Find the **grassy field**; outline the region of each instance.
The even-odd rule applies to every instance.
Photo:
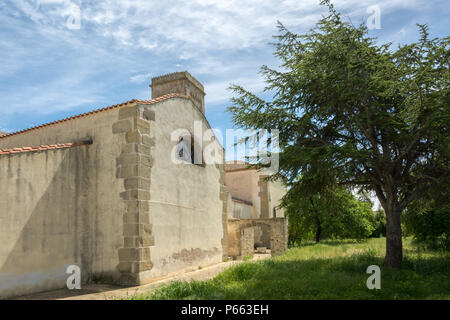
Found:
[[[213,279],[206,281],[174,282],[146,295],[139,295],[131,298],[140,300],[151,299],[450,299],[450,253],[430,251],[414,246],[409,238],[404,240],[404,262],[402,271],[381,269],[381,290],[368,290],[365,282],[369,276],[365,271],[370,264],[382,266],[385,250],[385,239],[381,238],[358,242],[352,240],[342,241],[325,241],[320,244],[306,244],[290,249],[282,256],[261,261],[241,263],[226,270]]]

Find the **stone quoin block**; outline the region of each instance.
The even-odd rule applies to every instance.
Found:
[[[126,166],[127,165],[141,164],[147,166],[151,166],[152,164],[152,158],[148,155],[146,155],[138,153],[122,153],[120,157],[117,160],[117,164]]]
[[[123,200],[150,200],[150,191],[138,189],[132,189],[121,193],[120,195]]]
[[[144,213],[148,213],[149,209],[149,205],[148,201],[127,201],[127,213],[136,213],[140,212]]]
[[[149,166],[141,165],[129,165],[127,166],[120,166],[118,170],[118,177],[121,178],[129,178],[139,176],[146,177],[150,177],[151,172],[151,168]]]
[[[138,107],[134,106],[129,106],[131,107],[122,107],[119,111],[119,120],[122,120],[128,118],[135,117],[139,117],[140,115],[140,111]]]
[[[152,228],[150,224],[140,223],[136,224],[124,224],[124,235],[125,237],[134,236],[138,236],[151,235]]]
[[[145,110],[143,113],[144,120],[145,119],[149,121],[155,121],[155,112],[152,110]]]
[[[132,266],[132,271],[130,272],[137,273],[145,271],[150,270],[151,270],[153,266],[153,264],[149,261],[141,261],[137,262],[134,262]]]
[[[150,248],[146,247],[142,247],[144,248],[120,248],[119,251],[119,259],[122,261],[135,261],[133,262],[150,260]]]
[[[131,131],[133,132],[127,132],[126,137],[126,142],[129,143],[142,143],[142,135],[140,132],[136,131]]]
[[[138,224],[142,223],[144,224],[148,224],[150,223],[149,218],[149,213],[147,212],[138,211],[136,212],[126,212],[123,217],[123,220],[124,224]]]
[[[151,146],[144,145],[139,143],[128,143],[123,149],[122,153],[126,154],[129,153],[139,153],[143,155],[149,155],[151,150]]]
[[[130,178],[124,179],[124,186],[126,190],[134,189],[138,189],[149,190],[150,188],[150,179],[145,178],[141,177],[134,177]]]
[[[133,123],[134,121],[134,128],[135,132],[136,130],[143,133],[148,133],[150,130],[150,123],[147,121],[143,119],[139,118],[134,118]]]
[[[125,237],[124,240],[124,247],[130,248],[140,247],[144,247],[153,246],[154,244],[154,237],[152,236],[146,235],[148,236],[143,236]]]
[[[148,155],[150,154],[151,146],[149,146],[141,144],[134,144],[135,152],[146,155]]]
[[[154,138],[152,138],[148,135],[143,135],[142,138],[142,144],[146,146],[152,147],[155,146],[155,142]]]

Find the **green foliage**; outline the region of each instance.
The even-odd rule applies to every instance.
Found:
[[[382,290],[369,290],[366,286],[367,277],[366,270],[369,265],[382,265],[385,246],[385,238],[376,238],[363,242],[352,240],[326,240],[319,244],[309,243],[290,249],[281,256],[261,261],[245,262],[227,269],[213,279],[207,281],[175,282],[158,288],[151,293],[130,297],[138,300],[155,299],[233,299],[251,300],[266,299],[413,299],[450,299],[450,271],[448,267],[450,259],[449,253],[428,250],[419,251],[409,240],[405,241],[405,258],[403,271],[382,269],[381,276]]]
[[[275,54],[282,63],[279,70],[263,66],[261,71],[267,82],[266,90],[274,95],[272,101],[265,101],[237,84],[231,87],[235,94],[229,109],[237,126],[248,129],[279,129],[280,161],[280,173],[271,178],[285,177],[289,188],[294,188],[296,194],[317,192],[333,181],[375,192],[389,220],[388,241],[386,263],[396,268],[401,267],[401,236],[400,215],[410,202],[426,190],[450,179],[449,163],[450,159],[450,37],[430,39],[427,26],[419,25],[420,39],[415,43],[400,46],[394,50],[390,44],[379,44],[369,36],[366,25],[355,26],[342,20],[328,0],[322,0],[329,9],[329,15],[320,20],[314,28],[305,34],[296,34],[289,31],[280,23],[275,45]]]
[[[374,228],[373,233],[372,231],[371,237],[385,237],[386,235],[386,219],[384,211],[381,209],[375,212],[372,218],[372,224]]]
[[[243,257],[243,261],[247,261],[252,259],[253,257],[250,255],[246,255]]]
[[[410,234],[419,242],[421,242],[433,248],[441,248],[446,250],[450,250],[450,204],[448,200],[450,197],[450,192],[447,186],[442,186],[439,190],[433,189],[423,195],[424,196],[412,202],[408,207],[403,216],[403,223],[406,233]]]
[[[318,242],[324,238],[331,238],[335,239],[350,238],[360,239],[369,237],[374,230],[373,221],[373,216],[370,203],[358,200],[348,191],[344,188],[340,187],[328,188],[316,194],[297,194],[290,190],[283,201],[289,221],[289,237],[290,243],[299,242],[303,240],[314,239]]]

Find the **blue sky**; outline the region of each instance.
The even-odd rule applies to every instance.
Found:
[[[205,85],[206,97],[206,115],[213,127],[223,130],[234,127],[226,110],[231,94],[226,88],[232,83],[241,85],[260,94],[265,85],[258,73],[261,64],[277,67],[278,61],[272,56],[273,48],[269,44],[276,33],[276,21],[280,20],[290,29],[296,32],[306,32],[327,10],[316,0],[195,0],[191,1],[113,0],[96,1],[80,0],[4,0],[0,2],[0,131],[15,131],[135,98],[150,99],[149,85],[151,77],[173,72],[187,70]],[[381,29],[369,31],[382,42],[407,43],[418,38],[416,23],[428,23],[432,36],[448,36],[449,4],[445,1],[394,0],[386,1],[344,0],[334,2],[337,9],[357,24],[368,18],[367,7],[379,5],[381,17]],[[76,17],[79,11],[81,23],[77,29],[77,18],[68,25],[69,17]]]

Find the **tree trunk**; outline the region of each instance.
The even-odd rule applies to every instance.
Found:
[[[321,222],[318,215],[319,215],[319,212],[317,211],[315,216],[316,226],[315,242],[318,243],[320,242],[320,238],[322,230],[321,223]],[[309,198],[311,204],[311,208],[313,208],[315,207],[314,202],[312,197]]]
[[[402,261],[402,240],[401,219],[400,221],[401,211],[397,205],[392,205],[386,212],[386,254],[384,264],[384,266],[388,268],[401,269]]]
[[[320,238],[322,230],[320,221],[318,221],[317,226],[315,237],[315,242],[318,243],[320,242]]]

